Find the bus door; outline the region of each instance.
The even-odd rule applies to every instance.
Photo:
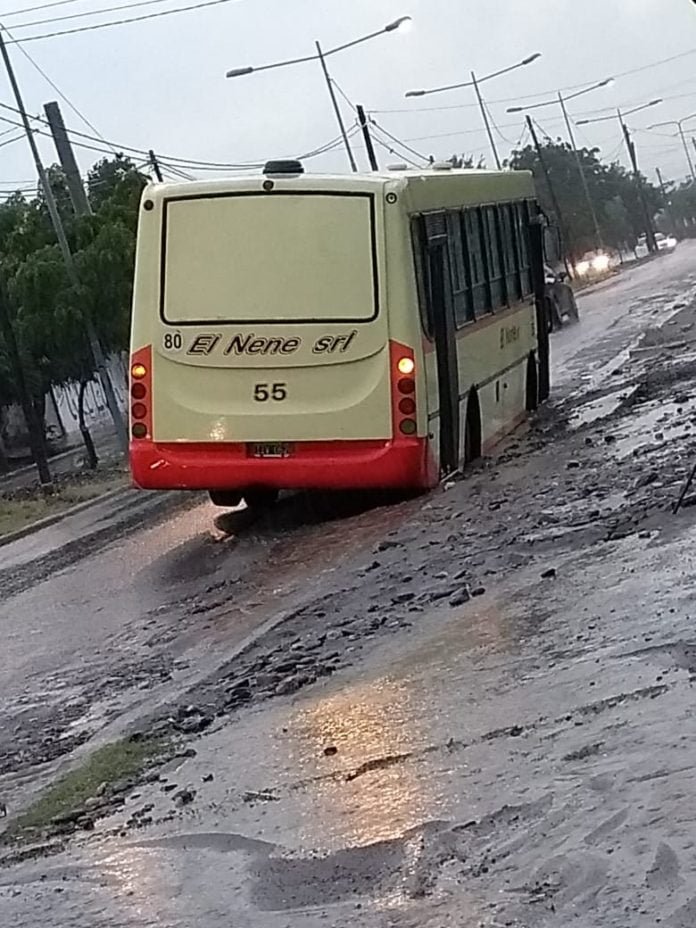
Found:
[[[425,215],[427,262],[427,286],[428,316],[435,345],[439,400],[439,433],[440,467],[443,474],[451,473],[458,468],[460,439],[459,390],[456,335],[446,230],[446,217],[444,213]]]

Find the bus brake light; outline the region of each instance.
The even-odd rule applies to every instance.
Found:
[[[147,376],[147,369],[145,365],[141,363],[133,363],[131,370],[131,376],[136,380],[141,380]]]

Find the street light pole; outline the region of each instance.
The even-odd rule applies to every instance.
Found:
[[[570,119],[567,110],[565,100],[561,92],[559,92],[558,97],[567,129],[569,138],[573,151],[584,192],[595,230],[596,241],[598,248],[603,249],[604,245],[601,231],[593,201],[590,192],[585,172],[576,143]]]
[[[683,124],[696,116],[696,112],[689,115],[678,120],[669,120],[654,124],[648,127],[649,130],[666,126],[676,126],[678,130],[679,135],[686,157],[692,181],[696,181],[696,173],[691,153],[683,128]]]
[[[653,253],[657,251],[657,245],[653,226],[644,192],[642,177],[639,170],[636,153],[635,144],[631,138],[630,131],[623,119],[620,109],[616,109],[633,169],[638,194],[644,216],[646,231],[646,240],[649,252]]]
[[[678,126],[681,139],[687,159],[691,176],[693,181],[696,181],[696,173],[693,160],[691,154],[683,128],[682,121],[680,121]]]
[[[491,127],[489,118],[479,87],[474,71],[471,71],[472,84],[475,90],[482,117],[496,165],[497,169],[501,171],[501,164],[497,148]]]
[[[334,111],[346,151],[351,169],[356,174],[358,169],[350,144],[348,136],[338,102],[322,49],[319,41],[316,41],[316,47],[318,56],[324,75]]]
[[[358,167],[350,143],[334,87],[334,83],[330,75],[326,61],[328,57],[369,41],[380,36],[408,28],[412,23],[412,18],[408,16],[402,16],[380,29],[324,51],[321,46],[319,41],[316,41],[316,54],[275,62],[260,66],[250,66],[232,69],[226,72],[226,78],[236,78],[258,72],[278,69],[319,60],[330,96],[331,102],[352,172],[358,172]],[[367,125],[363,123],[362,126],[364,133]]]
[[[600,228],[584,170],[577,146],[566,104],[569,101],[598,89],[603,88],[613,83],[614,78],[608,78],[564,97],[561,92],[557,93],[558,100],[551,100],[539,102],[526,107],[514,106],[507,109],[507,113],[519,113],[533,109],[541,108],[560,103],[568,134],[587,203],[594,227],[596,246],[599,249],[604,247]]]
[[[532,118],[527,114],[526,121],[546,182],[549,192],[552,204],[556,214],[561,240],[561,247],[563,260],[567,274],[571,277],[569,260],[568,259],[568,231],[550,175],[546,161],[533,124]]]
[[[490,121],[480,89],[480,84],[493,78],[509,73],[532,63],[541,57],[541,53],[536,53],[513,65],[488,74],[478,79],[472,70],[470,81],[428,89],[412,90],[405,93],[405,97],[420,97],[438,93],[470,87],[474,88],[488,138],[498,170],[501,170],[501,164],[493,134]]]

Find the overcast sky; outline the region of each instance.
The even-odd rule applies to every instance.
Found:
[[[557,89],[582,86],[616,75],[616,83],[568,104],[576,119],[605,115],[618,105],[628,108],[662,96],[665,102],[630,118],[643,171],[653,179],[658,165],[668,178],[683,179],[687,173],[686,157],[671,128],[643,132],[652,123],[696,113],[696,4],[687,0],[345,0],[231,0],[215,6],[142,22],[9,46],[29,111],[36,114],[56,94],[20,51],[24,49],[104,137],[121,145],[154,149],[166,156],[222,162],[245,162],[312,151],[338,134],[318,62],[228,80],[224,76],[227,69],[313,53],[315,38],[328,48],[376,30],[403,14],[414,17],[411,32],[385,35],[329,59],[334,79],[352,101],[364,104],[381,126],[422,154],[445,158],[456,151],[491,157],[471,88],[408,100],[404,91],[466,81],[472,68],[481,77],[539,51],[542,57],[529,66],[481,85],[500,133],[500,150],[504,156],[523,134],[523,116],[506,114],[509,105],[547,99]],[[164,0],[120,12],[22,28],[25,23],[123,5],[130,0],[71,0],[47,9],[16,13],[46,0],[1,0],[0,21],[17,38],[189,5],[197,0]],[[0,134],[0,190],[34,178],[27,144]],[[617,120],[578,128],[578,143],[599,145],[605,156],[624,158]],[[541,127],[550,135],[564,134],[558,105],[533,111]],[[345,154],[338,149],[311,160],[313,170],[346,170]],[[91,132],[64,103],[65,123],[71,128]],[[5,77],[0,73],[0,102],[13,103]],[[84,168],[100,155],[82,150],[79,157]],[[401,160],[379,148],[382,164]],[[49,141],[41,144],[46,160],[55,160]],[[683,56],[664,65],[655,63],[676,54]],[[356,140],[356,154],[364,166],[364,152]],[[345,103],[346,121],[353,124],[353,114]],[[696,136],[696,117],[688,124]]]

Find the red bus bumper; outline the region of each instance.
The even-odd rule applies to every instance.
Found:
[[[283,458],[255,458],[245,443],[159,443],[148,441],[130,441],[131,471],[136,484],[144,489],[219,490],[241,490],[246,488],[301,489],[423,489],[436,485],[437,477],[426,438],[368,441],[295,442],[291,456]]]

